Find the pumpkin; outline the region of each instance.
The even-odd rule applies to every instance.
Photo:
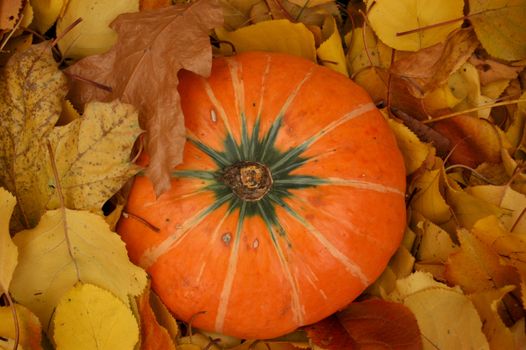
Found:
[[[405,172],[402,157],[387,123],[365,92],[346,77],[309,61],[283,54],[253,52],[214,60],[211,76],[206,79],[189,72],[181,73],[179,87],[187,132],[183,163],[174,169],[171,189],[157,198],[148,177],[138,176],[134,181],[126,207],[127,215],[121,219],[118,229],[133,261],[146,269],[151,276],[153,288],[175,316],[203,329],[243,338],[266,338],[275,337],[319,320],[346,306],[379,276],[400,243],[405,226]]]

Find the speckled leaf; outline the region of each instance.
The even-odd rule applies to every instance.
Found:
[[[18,252],[16,247],[12,241],[9,232],[9,223],[16,201],[14,197],[7,191],[0,186],[0,293],[3,293],[8,290],[17,262],[18,256]]]
[[[74,209],[100,210],[104,202],[123,186],[125,182],[138,171],[138,167],[129,161],[132,145],[141,131],[139,126],[137,112],[133,106],[114,101],[109,103],[92,102],[87,105],[83,117],[61,127],[56,127],[50,136],[55,155],[56,163],[63,192],[66,207]],[[49,209],[57,208],[60,204],[54,185],[50,189],[51,200],[48,204]]]
[[[59,117],[61,110],[61,102],[67,91],[66,79],[53,58],[49,43],[44,42],[12,56],[0,74],[0,169],[7,169],[0,172],[0,184],[16,196],[18,205],[15,214],[14,225],[18,227],[32,227],[36,225],[45,208],[47,198],[48,176],[44,170],[49,162],[49,158],[43,140],[51,131]]]
[[[146,285],[146,275],[144,271],[129,262],[124,243],[120,239],[118,235],[110,231],[103,217],[87,212],[65,209],[65,216],[62,210],[47,211],[36,228],[20,232],[13,239],[19,250],[19,262],[14,274],[10,291],[16,300],[26,306],[38,316],[45,330],[49,329],[49,320],[55,307],[66,292],[72,288],[78,281],[95,284],[110,291],[127,304],[129,295],[139,295]]]

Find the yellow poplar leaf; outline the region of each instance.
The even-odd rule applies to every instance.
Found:
[[[38,319],[30,310],[23,306],[15,303],[15,305],[19,329],[19,350],[21,345],[26,350],[41,350],[41,325]],[[0,339],[15,339],[16,335],[16,330],[11,307],[5,306],[0,307]],[[5,347],[10,350],[14,347]],[[0,349],[2,345],[0,342]]]
[[[325,39],[317,49],[317,56],[322,65],[348,76],[345,56],[340,35],[335,20],[333,16],[326,16],[322,29],[322,35]]]
[[[416,256],[419,260],[427,262],[445,263],[450,254],[454,253],[459,248],[453,241],[448,233],[418,213],[414,213],[412,220],[413,224],[412,225],[420,236],[418,250]]]
[[[392,53],[392,49],[386,46],[385,44],[378,40],[369,26],[359,27],[353,30],[347,54],[347,58],[350,71],[351,74],[356,74],[365,68],[373,66],[377,67],[386,68],[390,67]]]
[[[61,102],[67,91],[67,83],[64,74],[57,68],[57,64],[53,58],[49,42],[43,42],[19,53],[14,54],[0,73],[0,141],[0,169],[6,170],[0,172],[0,186],[3,186],[17,198],[17,209],[15,213],[15,227],[34,227],[43,213],[47,201],[48,183],[48,174],[44,171],[49,163],[49,158],[44,139],[50,134],[60,114],[61,108]]]
[[[128,304],[128,295],[139,295],[146,285],[146,273],[130,262],[124,244],[116,233],[111,232],[103,218],[88,212],[65,209],[65,217],[62,210],[47,211],[35,229],[19,232],[13,239],[19,250],[19,260],[11,286],[11,293],[16,300],[31,309],[39,318],[46,329],[54,308],[65,293],[79,281],[95,284],[108,290],[124,302]]]
[[[448,85],[453,94],[456,99],[460,100],[453,109],[456,111],[461,111],[483,105],[489,104],[493,101],[489,98],[481,94],[481,91],[479,75],[477,69],[470,63],[465,63],[454,73],[449,78]],[[490,115],[491,108],[486,108],[472,113],[481,118],[486,118]]]
[[[513,232],[518,232],[526,233],[526,219],[523,214],[526,209],[526,195],[525,195],[514,190],[509,186],[480,185],[482,186],[474,186],[466,188],[466,192],[484,200],[485,201],[504,209],[510,210],[510,215],[504,215],[499,218],[501,223],[510,231],[513,227]]]
[[[54,150],[55,160],[64,197],[65,205],[69,208],[95,211],[100,210],[105,201],[121,188],[127,180],[140,169],[129,160],[132,147],[141,130],[139,126],[137,110],[131,105],[121,103],[117,100],[108,103],[92,102],[87,104],[82,118],[77,119],[66,125],[54,129],[49,138]],[[54,178],[49,192],[51,199],[47,209],[53,209],[60,206]]]
[[[462,22],[464,1],[460,0],[447,0],[438,2],[433,0],[401,0],[397,1],[385,0],[376,0],[370,8],[368,12],[368,19],[375,32],[382,41],[389,46],[398,50],[415,51],[428,47],[441,42],[445,40],[450,32],[460,27]],[[404,35],[396,35],[399,33],[453,20],[460,19],[457,21],[447,23],[431,28]]]
[[[506,60],[518,60],[526,58],[526,0],[468,0],[470,12],[468,16],[482,45],[491,56]]]
[[[237,53],[248,51],[267,51],[287,53],[305,58],[315,62],[316,58],[316,50],[314,42],[314,36],[303,23],[292,23],[287,20],[283,19],[281,20],[275,20],[265,21],[241,28],[235,31],[230,32],[221,27],[215,29],[218,39],[232,43]],[[221,45],[221,49],[224,54],[228,54],[230,50],[229,45]]]
[[[78,284],[62,297],[55,311],[54,318],[54,330],[53,339],[56,345],[56,350],[67,350],[71,349],[82,350],[90,350],[94,349],[101,350],[133,350],[139,338],[139,332],[137,322],[130,309],[121,300],[102,288],[89,284]]]
[[[412,173],[422,166],[423,162],[428,156],[431,151],[432,146],[423,142],[407,127],[402,123],[390,118],[387,119],[387,120],[396,137],[397,144],[401,151],[403,156],[407,175]]]
[[[374,67],[369,67],[357,73],[353,78],[354,82],[358,84],[368,92],[372,99],[375,103],[385,101],[387,96],[387,92],[388,72],[380,68]]]
[[[415,194],[411,203],[411,207],[436,224],[440,224],[449,220],[451,216],[450,207],[444,198],[441,192],[442,188],[441,181],[441,177],[443,173],[443,169],[439,168],[425,171],[411,183],[409,192],[415,191]]]
[[[445,84],[433,90],[424,96],[424,102],[426,109],[431,113],[438,110],[445,109],[451,109],[457,105],[461,101],[453,94],[449,85]]]
[[[68,2],[65,0],[30,0],[30,3],[33,9],[35,17],[34,16],[33,26],[41,33],[47,32],[49,28],[53,25],[59,16],[64,6]]]
[[[86,0],[69,0],[67,4],[63,15],[59,19],[57,23],[57,33],[62,33],[69,26],[80,17],[82,21],[69,31],[59,40],[58,44],[59,48],[65,57],[77,59],[87,56],[105,52],[111,48],[117,39],[117,33],[108,26],[117,16],[123,13],[137,12],[139,9],[139,0],[116,0],[108,1]]]
[[[417,272],[397,281],[395,290],[387,296],[387,300],[400,302],[410,309],[415,316],[422,335],[422,341],[425,349],[489,349],[488,344],[481,330],[482,323],[471,301],[463,294],[459,288],[452,288],[442,283],[436,282],[430,273]]]
[[[17,248],[11,239],[9,231],[9,224],[12,213],[16,203],[16,198],[3,188],[0,186],[0,287],[1,289],[0,294],[8,291],[15,268],[17,264],[18,256],[18,252]]]
[[[498,305],[504,296],[514,289],[514,286],[506,286],[498,289],[493,289],[468,295],[471,301],[472,301],[480,316],[483,324],[482,329],[488,340],[491,349],[518,349],[515,344],[511,331],[504,323],[498,313]]]
[[[66,99],[65,98],[62,102],[62,112],[60,117],[58,121],[57,120],[57,125],[65,125],[77,119],[81,118],[80,114],[73,105],[70,100]]]

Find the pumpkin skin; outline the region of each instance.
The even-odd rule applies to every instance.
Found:
[[[126,208],[129,215],[119,221],[118,230],[126,244],[131,260],[146,269],[152,278],[152,286],[166,305],[180,320],[192,320],[192,326],[242,338],[258,339],[275,337],[319,320],[346,306],[379,276],[400,243],[405,226],[405,172],[402,158],[389,127],[366,93],[348,78],[303,59],[283,54],[253,52],[214,60],[211,77],[206,79],[187,72],[181,73],[179,86],[187,131],[183,163],[174,169],[171,189],[157,198],[148,178],[139,176],[135,179]],[[266,188],[251,197],[243,194],[260,185]],[[241,181],[242,190],[235,191],[234,181]],[[272,185],[266,177],[265,169],[270,169]]]

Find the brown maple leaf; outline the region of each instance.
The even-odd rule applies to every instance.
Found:
[[[140,110],[141,126],[147,131],[146,150],[151,158],[146,173],[152,181],[158,195],[170,187],[170,170],[181,162],[185,136],[184,120],[177,88],[179,70],[185,69],[207,77],[211,72],[212,51],[208,34],[209,30],[222,24],[222,11],[217,0],[199,0],[189,5],[166,7],[142,12],[119,15],[110,26],[118,33],[118,40],[111,50],[103,54],[86,57],[67,69],[70,76],[79,77],[111,87],[111,93],[105,90],[77,79],[72,82],[71,98],[80,105],[93,100],[109,101],[119,97],[124,102],[134,104]]]

